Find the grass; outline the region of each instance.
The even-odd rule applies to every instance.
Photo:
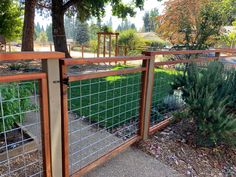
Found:
[[[91,122],[103,127],[110,128],[116,127],[131,121],[138,121],[139,117],[139,111],[141,88],[141,73],[135,73],[133,74],[129,74],[113,76],[103,77],[105,78],[92,79],[80,81],[73,82],[70,84],[69,97],[69,110],[74,113],[75,113],[81,117],[84,116]],[[154,88],[154,92],[160,91],[159,98],[157,99],[162,99],[169,94],[170,88],[169,84],[173,78],[174,74],[173,70],[159,69],[155,69],[155,82],[158,88]],[[114,70],[124,69],[124,66],[118,66],[113,69]],[[163,82],[165,79],[165,87],[157,84]]]

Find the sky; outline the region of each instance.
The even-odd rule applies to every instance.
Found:
[[[154,8],[156,8],[158,9],[160,14],[162,14],[164,9],[164,5],[163,4],[166,0],[159,2],[156,0],[146,0],[144,4],[144,8],[141,12],[138,8],[136,10],[137,12],[135,16],[136,17],[128,17],[127,19],[132,23],[134,23],[137,29],[141,29],[143,25],[143,17],[145,13],[145,11],[149,11]],[[109,4],[106,8],[106,13],[104,17],[102,19],[102,23],[106,24],[110,19],[112,16],[112,19],[113,29],[116,30],[118,26],[122,21],[123,20],[113,16],[111,10],[112,8]],[[36,18],[35,21],[40,23],[40,25],[44,26],[44,28],[51,23],[51,18],[47,18],[47,19],[44,18],[38,14],[36,14]],[[122,0],[126,3],[128,3],[132,0]]]

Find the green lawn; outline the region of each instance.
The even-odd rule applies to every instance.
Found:
[[[81,117],[84,116],[91,122],[107,128],[117,127],[130,121],[138,120],[139,116],[139,110],[141,86],[141,73],[137,73],[133,74],[129,74],[116,76],[112,76],[96,79],[92,79],[74,82],[71,82],[68,96],[69,98],[69,110],[74,113],[75,113]],[[163,69],[155,69],[155,80],[154,95],[159,89],[159,100],[169,94],[170,88],[169,84],[173,78],[174,74],[173,70]],[[114,70],[123,69],[123,66],[119,66],[114,68]],[[159,87],[158,83],[166,82],[164,88],[162,83]]]

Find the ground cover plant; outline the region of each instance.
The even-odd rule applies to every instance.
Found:
[[[196,130],[196,144],[203,146],[215,146],[223,144],[232,145],[236,145],[236,121],[235,108],[236,98],[235,96],[236,74],[235,70],[231,69],[226,69],[222,63],[218,62],[209,62],[211,63],[201,66],[194,64],[190,64],[186,71],[183,75],[179,75],[172,86],[174,90],[178,89],[182,91],[182,95],[184,100],[188,106],[189,112],[188,110],[187,116],[194,121]]]
[[[154,124],[158,123],[167,118],[171,112],[179,110],[183,105],[183,103],[181,97],[182,96],[177,93],[178,92],[172,93],[172,87],[171,87],[177,75],[182,74],[182,69],[178,69],[181,68],[177,66],[173,66],[169,68],[161,67],[155,69],[154,82],[153,92],[152,99],[152,103],[151,122]]]

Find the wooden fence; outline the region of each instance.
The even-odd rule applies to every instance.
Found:
[[[1,148],[6,150],[0,151],[0,176],[18,175],[19,176],[40,175],[57,177],[80,176],[113,157],[137,141],[144,139],[168,125],[172,117],[172,113],[179,110],[182,105],[181,98],[177,95],[170,95],[169,91],[173,76],[183,68],[184,64],[192,62],[199,63],[230,57],[235,56],[236,50],[230,49],[219,49],[215,50],[187,51],[167,51],[145,52],[143,56],[135,57],[120,57],[77,59],[65,59],[63,53],[55,52],[40,52],[0,53],[0,62],[8,61],[15,62],[25,60],[41,61],[41,72],[0,76],[0,105],[1,111],[0,118],[3,123],[17,115],[21,118],[18,122],[18,129],[14,124],[14,129],[5,126],[0,133],[5,143]],[[21,131],[21,136],[28,132],[31,137],[28,142],[35,142],[35,147],[27,150],[28,145],[23,138],[17,142],[18,152],[14,150],[8,140],[8,133],[16,129]],[[178,56],[178,60],[157,62],[155,57],[161,55],[168,55],[174,57]],[[33,162],[26,156],[33,152],[37,153],[37,169],[30,171]],[[120,63],[141,61],[142,65],[126,66]],[[23,159],[21,166],[13,168],[13,160]],[[7,99],[7,93],[11,87],[17,94]],[[22,107],[22,100],[26,100],[25,104],[34,102],[33,107]],[[6,158],[1,158],[1,152],[6,154]],[[13,112],[5,112],[14,106]],[[33,129],[39,129],[40,134],[35,133]],[[41,117],[36,121],[32,124],[36,117]],[[31,124],[26,124],[27,120],[31,120]],[[173,101],[177,106],[170,105]]]

